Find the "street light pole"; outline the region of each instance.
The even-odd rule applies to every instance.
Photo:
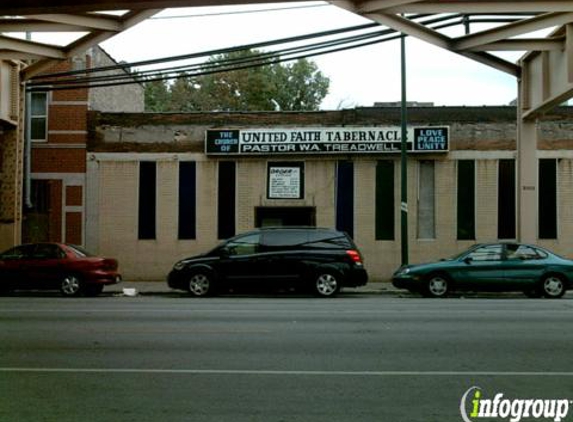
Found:
[[[401,39],[401,264],[406,266],[409,262],[408,237],[408,210],[407,187],[407,109],[406,86],[406,67],[405,34],[402,34]]]

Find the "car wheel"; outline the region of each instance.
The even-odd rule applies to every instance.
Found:
[[[434,274],[429,276],[427,280],[426,291],[425,290],[426,296],[438,298],[444,297],[448,295],[450,285],[449,284],[449,280],[444,276],[440,274]]]
[[[324,297],[332,297],[336,295],[339,291],[341,286],[338,277],[334,274],[330,272],[320,272],[315,279],[314,286],[314,291],[317,296]]]
[[[83,285],[81,281],[77,276],[73,275],[66,275],[62,280],[60,284],[60,292],[65,296],[77,296],[81,293],[83,289]]]
[[[199,272],[192,274],[189,280],[188,289],[190,293],[194,296],[198,297],[202,297],[210,295],[214,289],[213,283],[212,276],[204,272]]]
[[[565,292],[565,284],[562,277],[558,275],[552,274],[554,275],[547,275],[542,279],[541,288],[544,296],[548,298],[559,298],[563,296]]]

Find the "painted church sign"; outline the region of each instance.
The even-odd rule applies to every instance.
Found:
[[[223,129],[206,131],[205,154],[277,155],[304,154],[358,154],[399,153],[401,149],[401,127],[307,127],[305,128],[255,128],[235,130],[229,130]],[[409,152],[418,153],[444,153],[449,151],[449,126],[430,126],[426,127],[407,127],[407,148]]]

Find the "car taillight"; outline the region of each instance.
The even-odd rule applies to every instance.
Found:
[[[355,250],[347,250],[346,253],[354,263],[361,264],[362,264],[362,258],[359,252]]]

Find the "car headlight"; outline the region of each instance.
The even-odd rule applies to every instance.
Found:
[[[411,272],[410,268],[402,268],[404,269],[400,269],[396,272],[396,276],[401,276],[406,275]]]
[[[173,268],[178,271],[182,270],[185,267],[186,263],[185,261],[180,261],[176,263]]]

